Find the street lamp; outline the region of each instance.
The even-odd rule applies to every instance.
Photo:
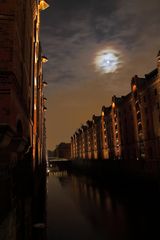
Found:
[[[43,85],[45,88],[48,84],[46,81],[43,81]]]
[[[45,112],[47,111],[47,107],[44,106],[43,109],[44,113]]]
[[[44,63],[48,62],[48,58],[45,56],[43,56],[41,57],[42,63]]]
[[[45,97],[43,97],[43,101],[46,102],[47,100],[47,98]]]
[[[44,10],[48,8],[49,6],[49,4],[44,0],[40,0],[39,7],[40,5],[40,10]]]

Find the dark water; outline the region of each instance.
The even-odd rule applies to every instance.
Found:
[[[46,173],[39,168],[37,172],[33,175],[29,168],[21,162],[15,167],[9,170],[8,166],[0,167],[0,240],[46,240],[46,183]]]
[[[65,171],[61,172],[57,171],[55,172],[50,172],[47,181],[47,202],[48,240],[102,240],[106,239],[111,240],[127,239],[130,240],[151,238],[149,239],[158,239],[160,235],[159,231],[160,225],[160,199],[157,190],[144,184],[139,187],[137,183],[130,186],[122,186],[115,189],[109,188],[108,189],[101,184],[86,177],[69,174]]]
[[[153,239],[159,239],[160,235],[159,231],[160,227],[160,206],[159,185],[149,182],[129,182],[126,178],[126,184],[119,184],[118,178],[113,183],[100,182],[91,178],[73,173],[68,174],[67,171],[58,171],[56,168],[56,171],[51,171],[47,179],[47,199],[46,196],[46,189],[45,178],[37,177],[38,181],[34,181],[34,192],[31,191],[32,182],[28,184],[30,178],[27,173],[23,179],[21,173],[17,179],[17,172],[10,174],[5,173],[1,176],[0,187],[0,240],[76,240],[120,240]],[[46,225],[47,227],[47,238],[46,235]]]

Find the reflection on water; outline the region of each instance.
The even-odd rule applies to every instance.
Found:
[[[145,239],[149,237],[152,239],[158,239],[159,235],[160,197],[157,190],[153,184],[139,182],[130,184],[113,186],[102,184],[88,177],[72,174],[65,171],[58,171],[58,169],[53,169],[56,171],[50,171],[47,180],[47,222],[48,240],[100,240],[126,240]],[[46,192],[44,179],[39,178],[40,174],[37,174],[38,178],[34,182],[34,192],[31,191],[33,185],[30,175],[16,169],[9,173],[5,169],[3,171],[0,175],[0,240],[46,240],[46,219],[45,196]]]
[[[159,203],[159,193],[144,191],[142,186],[141,191],[135,190],[136,186],[134,186],[134,192],[131,188],[113,189],[109,190],[88,178],[80,176],[70,175],[65,171],[61,172],[59,171],[53,172],[51,171],[48,177],[48,194],[47,198],[48,226],[48,240],[61,240],[65,239],[88,240],[101,240],[106,239],[111,240],[128,239],[126,240],[144,239],[150,236],[153,240],[158,231],[158,223],[155,217],[159,217],[160,210]],[[147,190],[147,185],[143,187]]]

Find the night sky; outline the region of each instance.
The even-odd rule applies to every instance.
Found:
[[[41,13],[41,37],[43,52],[49,59],[48,63],[44,65],[44,80],[48,82],[48,86],[45,91],[48,100],[47,109],[47,139],[48,149],[52,149],[61,142],[69,142],[70,138],[79,127],[89,119],[91,119],[93,114],[100,115],[102,105],[109,106],[113,95],[121,96],[129,93],[131,78],[135,75],[143,76],[152,70],[156,67],[156,56],[160,48],[160,35],[159,31],[160,15],[160,0],[79,0],[47,0],[51,7]],[[115,51],[119,61],[117,68],[115,71],[105,73],[95,66],[95,56],[105,49]]]

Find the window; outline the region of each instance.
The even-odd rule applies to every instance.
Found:
[[[134,92],[134,97],[137,98],[137,91]]]
[[[149,128],[147,132],[148,138],[150,138],[150,133]]]
[[[138,132],[141,132],[142,130],[142,125],[140,123],[138,126]]]
[[[152,157],[153,155],[153,151],[151,146],[149,149],[149,156]]]
[[[155,97],[157,94],[157,89],[155,89],[154,94],[155,92]]]
[[[141,115],[139,111],[137,115],[137,120],[141,120]]]
[[[138,101],[135,106],[136,106],[136,110],[137,112],[140,111],[139,105]]]

